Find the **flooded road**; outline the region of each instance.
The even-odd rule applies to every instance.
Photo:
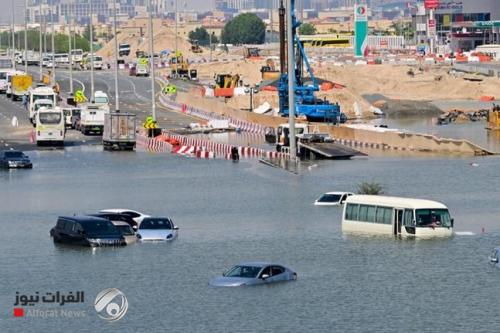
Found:
[[[0,250],[2,283],[0,287],[0,332],[81,331],[162,332],[256,332],[424,332],[488,332],[497,331],[496,312],[500,291],[497,287],[500,270],[489,265],[488,256],[494,246],[500,245],[500,191],[500,158],[373,158],[349,161],[318,161],[312,168],[304,168],[299,176],[249,160],[234,163],[223,160],[202,160],[147,152],[105,153],[97,146],[78,146],[59,151],[28,152],[34,164],[34,170],[0,171]],[[446,203],[455,219],[456,230],[472,234],[444,240],[403,240],[390,237],[360,237],[343,235],[340,226],[341,209],[313,206],[314,200],[325,191],[354,191],[362,180],[382,183],[389,195],[430,198]],[[58,216],[94,212],[105,208],[131,208],[155,215],[170,216],[180,228],[178,239],[168,244],[137,244],[120,248],[89,249],[54,245],[48,234]],[[251,260],[277,261],[298,272],[298,281],[273,286],[221,289],[208,288],[208,281],[236,263]],[[85,303],[59,305],[35,304],[34,309],[61,308],[86,311],[83,318],[12,318],[16,291],[26,294],[85,291]],[[96,296],[104,288],[119,288],[126,296],[130,307],[121,321],[109,323],[99,318],[92,305]]]

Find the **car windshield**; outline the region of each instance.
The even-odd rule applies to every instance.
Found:
[[[252,278],[256,278],[262,268],[261,267],[249,266],[236,266],[234,267],[224,274],[225,277],[235,277]]]
[[[449,213],[447,209],[416,209],[416,217],[417,227],[434,227],[438,226],[443,227],[451,227],[451,221]]]
[[[99,103],[106,104],[108,103],[108,98],[106,97],[95,97],[95,103]]]
[[[38,104],[35,104],[35,108],[34,106],[35,111],[39,111],[38,110],[43,107],[50,108],[52,107],[52,104],[46,103],[42,103]]]
[[[119,236],[120,234],[119,230],[109,221],[94,221],[90,222],[90,221],[86,223],[82,223],[82,226],[88,236]]]
[[[115,226],[121,233],[121,234],[125,236],[134,235],[134,232],[132,228],[128,225],[117,225],[119,226]]]
[[[53,100],[54,96],[54,95],[50,94],[52,95],[40,95],[36,94],[38,95],[33,95],[33,101],[41,100],[42,99],[49,100]]]
[[[318,202],[327,203],[332,203],[339,202],[341,198],[341,195],[337,194],[325,194],[319,198],[318,201]]]
[[[5,152],[5,157],[10,158],[21,158],[25,156],[22,152],[12,151],[7,151],[9,152]]]
[[[96,57],[95,56],[94,61],[102,61],[102,57]]]
[[[5,80],[6,78],[6,73],[4,72],[0,72],[0,79]]]
[[[139,229],[171,229],[173,228],[172,223],[169,219],[144,219],[140,225]]]
[[[40,113],[39,115],[39,119],[42,124],[59,124],[61,120],[61,113],[59,112],[50,112],[48,113]]]

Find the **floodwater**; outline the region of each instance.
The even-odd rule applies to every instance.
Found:
[[[143,153],[105,153],[98,147],[79,146],[60,151],[29,152],[35,169],[0,172],[0,256],[1,260],[0,309],[0,332],[120,331],[125,332],[497,332],[500,269],[489,265],[488,257],[493,247],[500,244],[500,173],[500,158],[429,159],[417,158],[373,158],[348,161],[321,161],[296,175],[249,160],[234,163],[224,160],[201,160],[172,155]],[[343,235],[340,226],[340,209],[313,206],[313,201],[323,192],[335,190],[353,191],[361,181],[376,181],[384,185],[388,194],[435,199],[447,204],[455,220],[456,230],[471,234],[440,240],[414,240],[378,237]],[[54,245],[48,233],[58,216],[92,212],[112,207],[125,207],[171,217],[180,228],[180,237],[169,244],[137,244],[120,248],[92,249]],[[298,272],[298,281],[271,286],[219,289],[208,287],[208,280],[237,263],[249,260],[278,261]],[[85,312],[82,318],[13,317],[16,291],[23,295],[85,291],[85,303],[57,305],[38,303],[30,308],[39,310],[62,309]],[[129,307],[123,319],[111,323],[99,318],[93,307],[95,296],[104,288],[118,288],[127,296]]]
[[[445,125],[437,125],[437,118],[408,117],[402,118],[378,118],[369,123],[376,125],[384,124],[391,128],[395,128],[416,133],[421,133],[435,135],[442,138],[465,139],[486,149],[492,152],[500,153],[500,131],[491,131],[486,129],[487,124],[485,120],[473,122],[456,122]]]

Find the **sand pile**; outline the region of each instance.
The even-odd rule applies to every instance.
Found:
[[[131,51],[129,59],[135,59],[135,51],[139,50],[147,52],[149,51],[149,41],[148,24],[147,19],[138,18],[131,20],[125,26],[118,28],[118,43],[130,43]],[[155,19],[153,20],[154,42],[154,50],[156,54],[164,50],[175,50],[175,32],[173,27],[173,23],[166,20]],[[190,50],[191,44],[185,39],[178,36],[177,41],[179,50],[184,53],[185,56],[190,57],[195,55]],[[105,45],[97,53],[102,56],[108,58],[114,56],[114,38],[110,42]],[[143,37],[141,37],[139,28],[142,28]],[[207,54],[208,50],[204,50],[203,54]]]

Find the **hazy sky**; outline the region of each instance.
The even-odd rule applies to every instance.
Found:
[[[187,9],[208,10],[211,8],[214,2],[213,0],[178,0],[178,4],[179,8],[183,8],[183,4],[186,3],[187,5]],[[0,0],[0,9],[1,7],[0,16],[0,23],[4,24],[11,22],[11,6],[12,0]],[[14,0],[15,8],[15,18],[16,22],[22,22],[23,20],[24,0]]]

